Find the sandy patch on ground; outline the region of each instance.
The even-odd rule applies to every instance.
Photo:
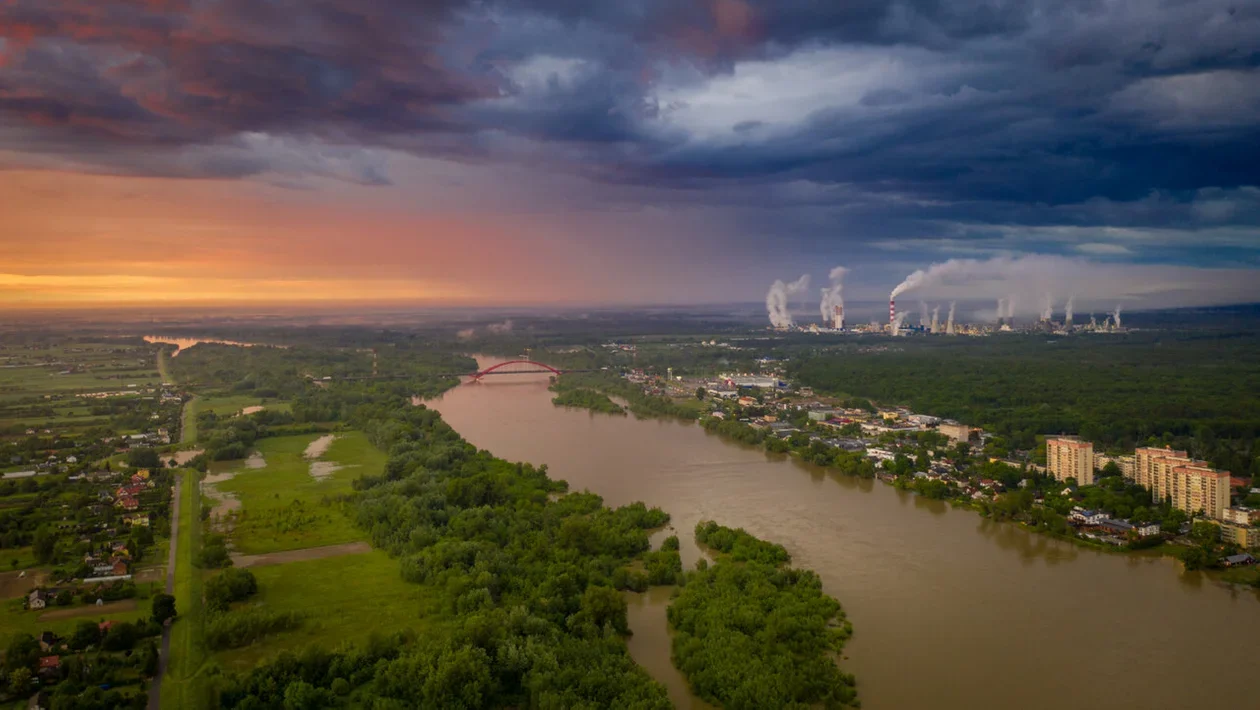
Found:
[[[9,572],[0,573],[0,599],[14,598],[25,595],[38,586],[48,577],[48,573],[36,570],[26,570],[26,575],[22,576],[23,569]]]
[[[201,483],[201,490],[203,494],[213,499],[214,503],[211,512],[211,518],[223,518],[228,514],[241,508],[241,503],[235,494],[220,490],[215,484],[232,480],[237,475],[233,472],[224,472],[220,473],[209,474],[204,477]]]
[[[266,408],[263,406],[256,405],[252,406],[245,407],[239,412],[239,416],[245,416],[253,414],[262,411]]]
[[[136,570],[133,576],[133,581],[139,583],[155,581],[159,581],[165,578],[165,566],[158,566]]]
[[[253,469],[261,469],[266,467],[266,461],[260,452],[254,451],[244,461],[246,468]]]
[[[84,616],[97,616],[106,614],[133,611],[138,607],[135,599],[125,599],[98,606],[94,604],[68,609],[62,609],[46,612],[39,616],[39,621],[47,621]]]
[[[362,554],[372,551],[371,546],[365,542],[355,542],[342,544],[255,555],[231,555],[235,567],[241,568],[262,566],[342,556],[352,554]]]
[[[205,452],[201,449],[192,450],[178,451],[174,453],[173,457],[179,466],[188,463],[191,459]]]
[[[310,464],[310,475],[317,480],[321,480],[329,476],[333,473],[346,467],[333,462],[319,461],[315,461]]]
[[[319,437],[310,443],[304,452],[305,459],[316,459],[322,456],[328,449],[336,438],[335,435],[330,434]]]

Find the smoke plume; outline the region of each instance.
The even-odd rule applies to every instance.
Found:
[[[1117,304],[1112,316],[1114,323],[1114,327],[1118,329],[1121,327],[1121,304]]]
[[[512,331],[514,326],[513,322],[509,319],[501,323],[495,323],[487,326],[488,331],[493,334],[503,334]]]
[[[1041,320],[1049,322],[1052,318],[1053,314],[1053,297],[1051,293],[1046,293],[1043,302],[1043,308],[1041,314]]]
[[[1073,319],[1074,311],[1075,295],[1071,295],[1068,299],[1065,308],[1065,325],[1071,325]]]
[[[775,280],[766,296],[766,302],[769,319],[773,327],[780,328],[791,327],[794,323],[789,311],[789,305],[790,299],[803,293],[808,289],[810,278],[807,273],[795,281],[786,284],[780,280]]]
[[[999,298],[997,302],[997,318],[1000,323],[1004,319],[1006,311],[1006,299]]]
[[[1006,317],[1008,324],[1013,320],[1015,312],[1015,307],[1016,299],[1014,295],[1011,295],[1006,301],[1007,304]]]
[[[951,301],[947,319],[947,325],[946,330],[947,334],[952,335],[954,334],[954,326],[956,307],[956,301]]]
[[[920,318],[920,327],[927,327],[929,322],[929,313],[927,304],[925,301],[919,300]]]
[[[836,266],[829,273],[830,287],[821,289],[821,298],[820,309],[822,317],[824,323],[828,323],[833,319],[835,307],[843,307],[844,303],[842,292],[843,288],[843,280],[849,269],[842,266]]]
[[[895,336],[899,335],[902,324],[907,314],[905,311],[897,313],[893,322],[891,325],[891,334]]]
[[[940,321],[938,320],[940,309],[940,304],[935,304],[932,310],[930,325],[930,332],[934,334],[939,332],[938,326]]]

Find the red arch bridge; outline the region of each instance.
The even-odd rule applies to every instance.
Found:
[[[588,372],[592,370],[561,370],[541,362],[529,360],[513,360],[496,364],[469,375],[472,381],[478,381],[483,377],[491,375],[516,375],[539,374],[552,374],[558,376],[568,373],[577,372]]]

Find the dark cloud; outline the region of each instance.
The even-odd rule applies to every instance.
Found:
[[[750,199],[780,211],[748,216],[741,224],[824,242],[828,224],[850,225],[870,240],[911,237],[1007,243],[1016,224],[1049,245],[1044,227],[1172,225],[1187,230],[1256,224],[1253,187],[1260,175],[1260,5],[1232,0],[844,0],[632,0],[598,3],[569,0],[96,0],[0,0],[0,146],[18,163],[144,174],[236,178],[272,173],[325,176],[366,184],[388,183],[384,157],[389,150],[475,162],[504,161],[585,175],[634,201],[650,186],[653,201],[709,205],[748,213]]]

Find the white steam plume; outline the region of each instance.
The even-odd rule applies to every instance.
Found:
[[[501,323],[488,324],[487,329],[490,333],[497,334],[503,334],[512,331],[514,326],[513,322],[509,319]]]
[[[1009,323],[1013,320],[1015,312],[1015,307],[1016,299],[1014,295],[1010,295],[1007,300],[1007,309],[1006,314],[1007,322]]]
[[[1041,315],[1041,319],[1048,322],[1053,318],[1053,295],[1047,292],[1044,297]]]
[[[1114,323],[1114,327],[1117,329],[1121,327],[1121,312],[1122,306],[1118,303],[1112,315]]]
[[[1005,318],[1006,308],[1006,299],[999,298],[997,302],[997,318],[1000,322]]]
[[[800,295],[808,289],[810,278],[807,274],[788,284],[780,280],[776,280],[772,285],[766,297],[768,315],[772,326],[778,328],[786,328],[792,326],[794,322],[789,311],[789,302],[792,297]]]
[[[1073,320],[1074,310],[1075,295],[1071,295],[1068,299],[1065,306],[1065,325],[1070,326]]]
[[[892,292],[891,297],[903,299],[907,293],[926,300],[993,301],[1014,296],[1018,303],[1031,304],[1039,311],[1042,297],[1049,292],[1074,294],[1073,320],[1077,309],[1102,311],[1120,301],[1126,308],[1159,308],[1260,302],[1260,282],[1254,269],[1236,268],[1202,268],[1168,264],[1133,264],[1097,262],[1084,258],[1031,254],[1018,257],[998,257],[991,259],[955,259],[927,266],[910,274]],[[999,316],[1005,318],[1009,309],[1008,303]]]
[[[930,325],[930,332],[935,334],[939,332],[939,319],[940,305],[936,303],[932,309]]]
[[[954,335],[954,325],[956,306],[956,301],[951,301],[947,319],[947,323],[946,330],[947,334]]]
[[[929,313],[927,304],[925,301],[919,300],[920,318],[920,327],[927,327],[929,323]]]
[[[893,322],[891,325],[891,334],[895,336],[899,335],[902,324],[907,314],[905,311],[897,313]]]
[[[842,292],[843,288],[843,280],[849,269],[842,266],[835,266],[829,273],[830,287],[821,289],[821,297],[820,310],[824,324],[830,323],[834,316],[834,307],[843,307],[844,303]]]

